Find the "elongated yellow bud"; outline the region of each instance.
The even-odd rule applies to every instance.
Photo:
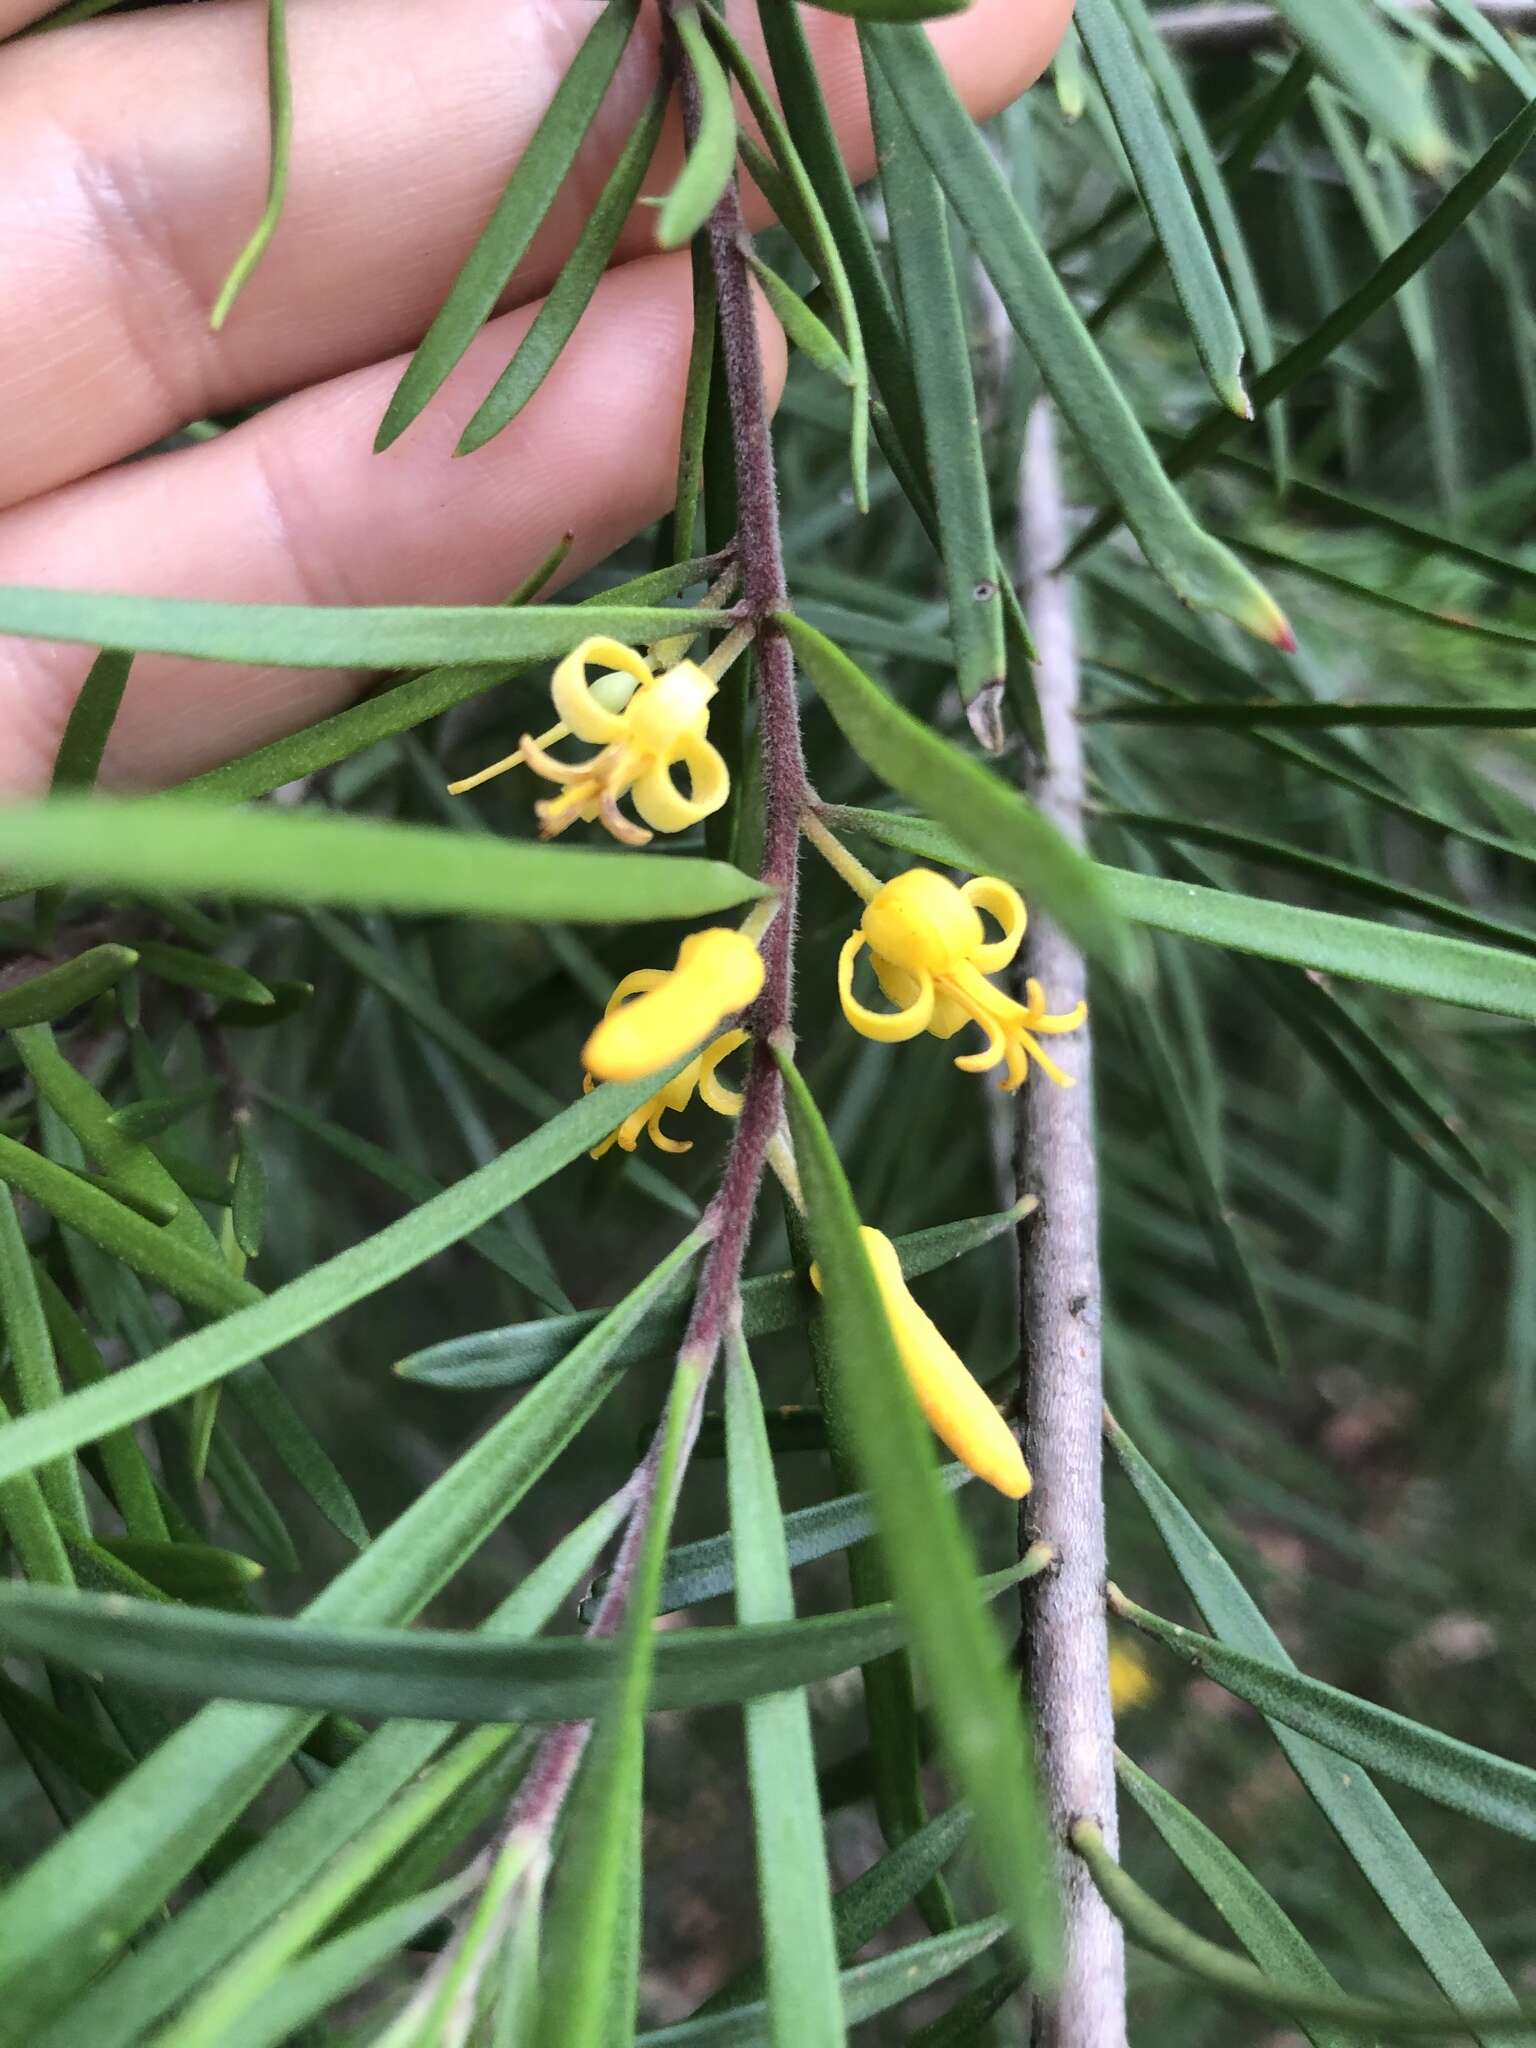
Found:
[[[581,1056],[588,1072],[601,1081],[637,1080],[665,1068],[715,1032],[723,1020],[751,1004],[762,987],[764,967],[756,946],[739,931],[715,927],[690,935],[682,943],[675,968],[642,994],[611,1009],[591,1033]]]
[[[895,1248],[882,1232],[864,1225],[861,1234],[877,1281],[898,1354],[921,1409],[931,1428],[962,1463],[1007,1497],[1017,1500],[1029,1492],[1032,1481],[1018,1444],[1000,1412],[907,1287]],[[810,1276],[820,1291],[820,1274],[814,1265]]]

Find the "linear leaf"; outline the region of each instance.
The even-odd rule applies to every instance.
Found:
[[[636,644],[697,629],[730,627],[733,616],[715,609],[612,604],[506,607],[361,607],[237,604],[0,585],[0,634],[98,644],[104,642],[210,660],[310,668],[392,668],[430,663],[482,664],[549,659],[564,654],[589,635],[600,634]]]
[[[1536,2017],[1515,2011],[1457,2012],[1418,2005],[1393,2005],[1360,1999],[1324,1996],[1307,1987],[1280,1985],[1253,1964],[1188,1929],[1160,1905],[1110,1857],[1096,1823],[1081,1820],[1070,1830],[1073,1847],[1088,1865],[1097,1889],[1137,1944],[1218,1991],[1249,2004],[1291,2016],[1330,2019],[1362,2029],[1440,2036],[1477,2029],[1493,2034],[1527,2036],[1536,2030]]]
[[[1241,1651],[1167,1621],[1122,1598],[1116,1608],[1146,1632],[1180,1651],[1222,1686],[1255,1704],[1267,1717],[1439,1803],[1529,1840],[1536,1840],[1536,1771],[1444,1734],[1388,1708],[1358,1698],[1271,1660]]]
[[[1180,167],[1169,125],[1148,75],[1147,63],[1114,0],[1077,0],[1073,19],[1100,86],[1187,319],[1195,346],[1213,389],[1223,404],[1243,419],[1252,415],[1242,384],[1243,337]]]
[[[846,387],[853,388],[855,373],[847,355],[833,334],[800,296],[751,248],[744,251],[748,263],[763,290],[764,295],[790,341],[818,368]]]
[[[1521,109],[1419,225],[1371,276],[1254,382],[1250,394],[1258,411],[1328,361],[1343,344],[1420,272],[1522,155],[1536,132],[1536,101]],[[1237,423],[1231,414],[1218,409],[1186,434],[1167,455],[1167,474],[1176,479],[1201,464],[1226,442]],[[1114,530],[1121,515],[1108,511],[1092,522],[1073,544],[1065,566],[1070,566]],[[1334,0],[1317,0],[1321,6],[1331,8]]]
[[[432,1385],[474,1388],[520,1385],[543,1375],[561,1358],[568,1347],[601,1320],[604,1311],[594,1310],[514,1324],[437,1344],[404,1358],[395,1369],[403,1376]],[[894,1239],[904,1275],[912,1279],[934,1271],[1013,1228],[1022,1212],[1015,1208],[936,1227]],[[742,1289],[743,1330],[748,1339],[804,1323],[812,1312],[805,1285],[792,1269],[746,1281]],[[667,1353],[681,1341],[687,1319],[686,1310],[658,1302],[655,1312],[636,1327],[621,1355],[626,1364]]]
[[[1262,639],[1284,647],[1292,643],[1289,628],[1277,606],[1227,549],[1201,529],[1167,479],[1157,457],[1002,176],[988,145],[957,98],[927,37],[921,29],[883,27],[866,30],[867,39],[993,282],[1019,336],[1034,357],[1051,394],[1120,504],[1148,559],[1185,602],[1222,611]]]
[[[104,943],[89,948],[56,967],[48,968],[0,989],[0,1031],[53,1021],[115,986],[139,962],[139,952],[119,943]]]
[[[22,1412],[35,1412],[63,1399],[63,1391],[52,1336],[13,1197],[7,1191],[0,1194],[0,1332],[4,1338]],[[78,1471],[72,1458],[44,1467],[36,1476],[49,1510],[62,1533],[83,1537],[89,1534],[90,1522]]]
[[[1000,750],[1003,735],[999,706],[1007,669],[1002,596],[996,573],[997,555],[987,470],[970,363],[967,323],[958,287],[944,197],[877,62],[868,62],[866,74],[892,250],[910,345],[925,444],[940,457],[929,464],[950,616],[955,678],[977,737],[992,752]]]
[[[88,790],[94,786],[109,737],[125,691],[133,656],[107,647],[96,657],[72,706],[56,756],[51,783],[53,793]]]
[[[1112,902],[1131,921],[1190,938],[1376,984],[1409,994],[1536,1022],[1536,960],[1466,941],[1117,869],[1100,869]]]
[[[729,84],[703,29],[695,6],[684,4],[674,9],[671,19],[691,73],[697,94],[698,122],[683,167],[661,207],[656,238],[663,249],[679,248],[703,228],[734,173],[737,144],[737,125]]]
[[[513,663],[457,663],[405,679],[354,706],[177,785],[177,795],[230,803],[248,800],[320,771],[379,741],[407,731],[455,705],[525,673],[535,660]],[[682,562],[595,594],[570,607],[577,613],[601,605],[655,605],[704,579],[717,564],[709,557]]]
[[[1059,1937],[1050,1847],[1038,1811],[1030,1764],[1030,1735],[994,1631],[975,1605],[970,1549],[952,1501],[938,1488],[933,1447],[900,1364],[862,1238],[858,1215],[824,1122],[799,1072],[780,1054],[810,1230],[826,1291],[826,1326],[833,1365],[841,1380],[857,1458],[878,1513],[882,1554],[924,1670],[942,1742],[960,1786],[975,1807],[977,1847],[987,1876],[1042,1984],[1053,1981]]]
[[[300,1708],[218,1704],[204,1708],[139,1765],[114,1795],[36,1861],[11,1888],[0,1936],[0,1978],[8,2000],[0,2012],[0,2040],[31,2041],[40,2022],[123,1947],[314,1726],[316,1715]],[[700,1240],[690,1236],[595,1329],[556,1373],[492,1428],[311,1602],[304,1615],[310,1627],[407,1622],[441,1588],[587,1420],[613,1382],[609,1353],[658,1288],[670,1284],[677,1262],[694,1255]],[[491,1197],[474,1222],[501,1208],[503,1181],[530,1170],[526,1145],[471,1179]],[[230,1336],[232,1319],[171,1350]],[[108,1395],[142,1367],[123,1370],[97,1392]],[[470,1183],[461,1183],[442,1202],[458,1208]],[[279,1634],[294,1639],[307,1631],[278,1622]],[[260,1305],[269,1312],[283,1301],[285,1288]],[[0,1431],[0,1453],[13,1450],[9,1431]],[[361,1250],[376,1249],[388,1230]],[[39,1418],[15,1424],[18,1433]]]
[[[303,1627],[279,1620],[0,1581],[0,1640],[21,1651],[203,1701],[217,1684],[219,1699],[358,1714],[491,1723],[509,1720],[556,1722],[592,1718],[610,1704],[625,1669],[624,1645],[616,1639],[558,1638],[526,1642],[491,1642],[458,1632],[388,1627],[324,1627],[312,1610]],[[651,1711],[733,1704],[834,1677],[906,1643],[912,1630],[893,1605],[884,1603],[791,1622],[691,1630],[656,1638]],[[1042,1567],[1035,1556],[987,1577],[967,1580],[966,1611],[982,1627],[980,1606]],[[1020,1869],[1020,1882],[1035,1885],[1041,1874]],[[1017,1841],[1008,1854],[1023,1863]]]
[[[838,1956],[829,1901],[830,1885],[808,1701],[803,1691],[782,1690],[748,1704],[744,1717],[766,1961],[766,1982],[775,2048],[837,2048],[846,2038],[839,1999]],[[791,1622],[795,1612],[785,1528],[757,1383],[740,1330],[728,1336],[725,1391],[729,1494],[738,1619],[747,1625]]]
[[[1257,1965],[1272,1978],[1334,2000],[1344,1997],[1342,1989],[1280,1906],[1222,1840],[1160,1784],[1121,1753],[1116,1756],[1117,1779],[1151,1821],[1178,1860],[1199,1885]],[[1303,2027],[1315,2048],[1359,2048],[1359,2036],[1343,2033],[1331,2025],[1314,2021]]]
[[[779,616],[794,650],[850,745],[887,784],[935,813],[990,871],[1025,889],[1085,946],[1121,966],[1126,960],[1123,930],[1089,863],[1044,816],[996,775],[904,709],[819,631],[791,613]]]
[[[72,1394],[43,1413],[20,1420],[0,1436],[0,1479],[25,1471],[211,1385],[371,1295],[471,1233],[587,1150],[632,1108],[650,1096],[662,1076],[641,1082],[604,1085],[572,1104],[535,1133],[413,1212],[245,1308],[254,1291],[224,1270],[224,1298],[211,1306],[238,1309],[211,1328],[194,1332],[97,1386]],[[8,1161],[11,1148],[39,1166],[51,1165],[0,1137],[0,1161]],[[152,1227],[132,1216],[133,1225],[153,1234]],[[203,1285],[202,1268],[212,1262],[198,1261],[197,1284]],[[84,1188],[99,1203],[110,1199]]]
[[[280,222],[287,190],[293,126],[292,84],[287,41],[286,0],[267,0],[267,40],[269,139],[269,178],[267,199],[260,220],[228,273],[208,320],[211,331],[221,331],[239,295],[259,264]]]
[[[1370,1778],[1310,1740],[1281,1727],[1273,1727],[1278,1743],[1359,1868],[1451,2002],[1462,2010],[1513,2010],[1514,2000],[1487,1951]],[[1226,1642],[1280,1663],[1287,1661],[1282,1644],[1214,1545],[1119,1427],[1110,1425],[1108,1438],[1206,1623]]]
[[[841,1973],[843,2013],[850,2026],[884,2013],[949,1975],[996,1944],[1008,1931],[1008,1922],[1000,1917],[976,1922],[917,1942]],[[770,2018],[766,2004],[756,2003],[720,2013],[702,2016],[637,2036],[635,2048],[771,2048]]]
[[[1449,143],[1433,113],[1426,91],[1397,39],[1372,8],[1340,7],[1335,0],[1275,0],[1275,7],[1322,70],[1338,82],[1378,130],[1422,169],[1435,173],[1444,167],[1450,155]]]
[[[667,86],[659,84],[630,134],[553,286],[545,297],[507,367],[464,430],[455,452],[463,456],[481,447],[506,428],[530,400],[554,366],[601,281],[638,196],[659,139],[667,98]]]
[[[629,39],[639,11],[639,0],[607,0],[579,47],[522,154],[490,218],[391,397],[375,441],[376,450],[386,449],[429,403],[491,315],[554,200],[594,119]]]
[[[386,907],[396,911],[559,921],[615,922],[704,915],[760,896],[763,885],[726,864],[693,858],[546,846],[443,829],[294,809],[234,810],[165,797],[108,800],[94,797],[7,808],[0,815],[0,860],[18,882],[69,879],[152,890],[167,887],[272,901]],[[138,950],[147,970],[163,974],[185,951],[144,940]],[[249,1001],[254,978],[222,976],[227,985],[210,991]]]
[[[663,1420],[652,1452],[655,1462],[650,1499],[636,1511],[644,1516],[627,1604],[616,1636],[580,1646],[603,1651],[612,1668],[611,1681],[604,1685],[581,1774],[563,1815],[559,1869],[548,1918],[544,1964],[548,1987],[542,2023],[552,2023],[563,2048],[600,2048],[613,2031],[622,2042],[633,2035],[635,2010],[615,2012],[615,1976],[631,1997],[638,1958],[630,1959],[629,1943],[639,1944],[638,1920],[625,1924],[626,1870],[641,1824],[645,1718],[660,1671],[660,1639],[653,1626],[665,1552],[708,1367],[702,1359],[685,1351],[676,1364]]]
[[[298,1914],[314,1915],[319,1885],[336,1886],[338,1851],[396,1814],[455,1732],[453,1723],[396,1721],[376,1731],[299,1805],[283,1816],[215,1886],[184,1903],[177,1915],[84,1995],[38,2042],[37,2048],[67,2048],[71,2036],[87,2035],[100,2048],[126,2048],[197,1984],[229,1964],[243,1973],[252,1958],[245,1945],[269,1923],[292,1914],[300,1940],[309,1938]],[[531,1636],[541,1630],[582,1580],[622,1519],[624,1502],[608,1501],[561,1541],[482,1624],[480,1633],[488,1638]],[[262,1948],[253,1974],[259,1975],[275,1954],[281,1960],[281,1940]],[[339,1872],[341,1901],[353,1897],[355,1869]],[[423,1791],[422,1807],[430,1812],[436,1793],[453,1789],[441,1783]]]

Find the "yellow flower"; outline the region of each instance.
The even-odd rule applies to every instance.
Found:
[[[860,1229],[901,1362],[927,1423],[962,1463],[1007,1497],[1019,1500],[1030,1490],[1031,1480],[1017,1441],[996,1406],[910,1292],[903,1277],[896,1249],[883,1233],[865,1225]],[[820,1292],[822,1279],[814,1264],[810,1276]]]
[[[763,983],[763,963],[755,945],[740,932],[713,927],[684,938],[674,970],[639,969],[624,978],[614,990],[602,1021],[594,1028],[582,1052],[587,1093],[599,1081],[635,1080],[661,1070],[715,1031],[722,1021],[753,1002]],[[728,1117],[740,1112],[742,1097],[718,1080],[719,1064],[748,1039],[747,1031],[736,1028],[715,1037],[655,1095],[630,1114],[591,1156],[602,1157],[613,1144],[633,1152],[643,1131],[663,1151],[678,1153],[692,1149],[689,1142],[673,1139],[661,1128],[664,1112],[685,1110],[696,1090],[707,1106]]]
[[[1026,927],[1026,908],[1014,888],[993,877],[975,877],[960,888],[933,870],[915,867],[882,886],[865,908],[860,927],[845,943],[839,959],[839,991],[845,1017],[863,1035],[886,1042],[906,1041],[925,1031],[946,1040],[973,1022],[987,1038],[983,1049],[954,1061],[962,1071],[981,1072],[1005,1063],[1002,1088],[1009,1093],[1026,1081],[1031,1058],[1057,1085],[1072,1086],[1071,1078],[1042,1050],[1037,1037],[1071,1032],[1086,1019],[1086,1005],[1080,1001],[1066,1014],[1050,1016],[1042,986],[1032,978],[1026,982],[1027,1004],[1018,1003],[986,977],[1012,962]],[[872,1011],[852,993],[856,956],[867,944],[879,986],[897,1007],[892,1011]],[[1001,938],[987,940],[981,915],[985,909],[1001,927]]]
[[[585,640],[559,663],[550,688],[560,722],[536,739],[525,734],[513,755],[449,787],[452,794],[460,793],[521,762],[549,781],[565,785],[560,794],[536,805],[542,837],[555,837],[577,820],[602,822],[611,835],[630,846],[646,845],[653,834],[618,810],[619,799],[632,792],[635,810],[655,832],[680,832],[721,808],[730,793],[726,763],[706,737],[710,704],[718,685],[703,668],[686,659],[655,676],[639,652],[600,635]],[[581,763],[560,762],[545,750],[551,743],[570,734],[601,749]],[[684,766],[691,786],[687,795],[673,782],[672,769]],[[588,684],[588,664],[602,664],[606,672]]]
[[[1139,1648],[1131,1641],[1113,1640],[1109,1652],[1109,1681],[1112,1709],[1116,1715],[1138,1708],[1156,1695],[1158,1687]]]

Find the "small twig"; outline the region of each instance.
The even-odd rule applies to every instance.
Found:
[[[1158,31],[1167,41],[1190,53],[1226,54],[1239,52],[1287,33],[1284,18],[1262,0],[1217,0],[1217,4],[1181,6],[1160,10],[1154,17]],[[1536,0],[1476,0],[1479,12],[1500,28],[1515,30],[1536,27]],[[1437,14],[1436,0],[1396,0],[1404,11],[1416,14]]]
[[[1051,1826],[1059,1845],[1066,1944],[1060,1991],[1041,2015],[1040,2040],[1051,2048],[1125,2048],[1124,1946],[1118,1924],[1066,1843],[1069,1826],[1091,1815],[1112,1847],[1118,1845],[1104,1599],[1106,1564],[1101,1437],[1102,1391],[1097,1181],[1089,1027],[1053,1042],[1053,1052],[1077,1085],[1061,1090],[1037,1078],[1021,1095],[1017,1183],[1038,1195],[1040,1208],[1021,1225],[1021,1394],[1033,1488],[1021,1510],[1020,1547],[1043,1540],[1058,1554],[1055,1569],[1025,1582],[1021,1590],[1026,1671]],[[1068,542],[1051,411],[1043,400],[1030,414],[1021,476],[1022,572],[1040,660],[1035,674],[1049,762],[1030,778],[1033,800],[1070,838],[1081,841],[1085,772],[1075,714],[1080,681],[1069,580],[1055,571]],[[1041,917],[1031,921],[1024,968],[1064,1004],[1081,993],[1083,956],[1055,925]]]

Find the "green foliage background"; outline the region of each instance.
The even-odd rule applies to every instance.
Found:
[[[1149,102],[1113,66],[1121,36],[1156,35],[1135,0],[1082,11],[1098,72],[1076,43],[988,141],[1115,378],[1175,468],[1212,415],[1225,322],[1243,327],[1262,417],[1211,437],[1184,486],[1205,527],[1225,538],[1282,603],[1301,648],[1289,655],[1182,606],[1121,532],[1077,563],[1095,855],[1131,873],[1228,892],[1218,944],[1196,943],[1171,898],[1110,881],[1109,903],[1150,928],[1141,976],[1094,981],[1110,1403],[1132,1446],[1111,1476],[1111,1572],[1128,1601],[1278,1661],[1186,1518],[1206,1530],[1308,1676],[1406,1719],[1374,1722],[1320,1693],[1320,1807],[1239,1693],[1144,1641],[1151,1697],[1125,1714],[1121,1739],[1137,1765],[1214,1829],[1301,1933],[1280,1934],[1200,1836],[1127,1800],[1125,1868],[1193,1934],[1237,1942],[1289,1993],[1353,1993],[1422,2012],[1531,1996],[1536,1961],[1529,1502],[1536,1459],[1536,1168],[1529,1074],[1536,415],[1528,167],[1514,161],[1422,267],[1293,385],[1267,367],[1372,279],[1509,125],[1533,87],[1517,38],[1466,38],[1474,11],[1283,8],[1319,68],[1290,43],[1146,68],[1165,97]],[[419,1816],[401,1791],[287,1890],[277,1861],[213,1962],[153,1916],[169,1890],[181,1910],[238,1896],[242,1850],[352,1769],[362,1729],[391,1718],[389,1667],[313,1681],[343,1708],[290,1764],[282,1737],[214,1793],[223,1758],[253,1739],[237,1708],[206,1724],[206,1813],[220,1810],[185,1886],[157,1881],[141,1814],[85,1837],[145,1944],[88,1988],[88,1963],[68,1952],[76,1871],[51,1845],[228,1677],[209,1613],[293,1616],[506,1415],[512,1390],[559,1354],[522,1325],[608,1304],[644,1280],[708,1202],[728,1129],[695,1110],[682,1160],[583,1158],[590,1131],[548,1121],[579,1095],[578,1049],[614,981],[671,957],[644,918],[711,914],[751,893],[751,714],[737,719],[738,802],[663,870],[490,869],[490,842],[534,837],[527,778],[450,801],[443,788],[540,724],[548,655],[576,636],[537,601],[459,652],[448,614],[435,655],[485,672],[417,695],[448,707],[394,731],[388,688],[318,750],[311,739],[202,780],[205,800],[234,800],[303,778],[304,811],[435,836],[326,854],[327,900],[271,889],[279,843],[235,824],[210,893],[195,831],[165,824],[164,867],[142,867],[172,807],[0,820],[0,855],[37,894],[6,908],[15,984],[90,943],[133,948],[1,1019],[3,1175],[32,1199],[0,1213],[7,1403],[53,1407],[252,1296],[270,1294],[529,1142],[571,1131],[558,1172],[402,1277],[300,1324],[265,1368],[201,1386],[121,1437],[14,1477],[0,1502],[17,1582],[0,1585],[0,1863],[32,1867],[6,1923],[0,1962],[37,1996],[20,2040],[73,2042],[465,2039],[398,2031],[399,1997],[462,1925],[487,1871],[471,1860],[528,1761],[522,1739],[493,1725],[444,1751],[462,1782]],[[877,454],[857,513],[848,426],[864,369],[838,301],[782,230],[765,259],[808,322],[776,430],[789,584],[799,614],[930,727],[971,752],[945,577],[896,473]],[[826,2003],[682,2023],[758,1944],[739,1712],[654,1722],[647,1760],[643,1903],[617,1714],[566,1845],[599,1901],[611,1885],[612,1955],[642,1912],[641,2040],[841,2038]],[[691,1629],[661,1633],[661,1701],[706,1695],[719,1641],[676,1655],[693,1627],[786,1619],[774,1478],[789,1521],[793,1614],[838,1616],[847,1605],[848,1511],[815,1549],[792,1514],[838,1493],[829,1475],[801,1290],[711,1393],[672,1544],[728,1545],[650,1560]],[[798,1059],[862,1214],[895,1237],[1005,1211],[1012,1202],[1009,1112],[935,1044],[881,1048],[843,1026],[833,962],[858,907],[808,855],[798,938]],[[569,1636],[612,1516],[528,1579],[628,1473],[668,1403],[660,1350],[620,1373],[578,1441],[503,1519],[493,1482],[475,1537],[433,1571],[430,1527],[390,1556],[432,1629],[469,1631],[515,1589]],[[869,2039],[1027,2039],[1017,1983],[954,1812],[840,1909],[844,1964],[920,1946],[906,1962],[946,1986],[902,2005],[911,1978],[865,1971]],[[1032,361],[964,234],[952,238],[980,432],[953,456],[980,461],[1003,558],[1012,559]],[[881,1854],[856,1668],[874,1643],[834,1620],[805,1654],[835,1883]],[[920,1295],[981,1379],[1010,1386],[1019,1348],[1012,1233],[981,1228],[933,1247]],[[1131,1963],[1134,2037],[1147,2043],[1280,2038],[1191,1942]],[[503,1866],[517,1912],[487,1923],[488,1987],[471,2039],[518,2039],[536,1955],[538,1874]],[[905,812],[827,708],[837,690],[802,693],[810,775],[830,805]],[[139,1669],[94,1675],[124,1613],[21,1582],[124,1595],[164,1609]],[[237,655],[256,628],[174,608],[136,615],[146,646],[170,631]],[[703,525],[681,552],[731,538],[723,420],[704,446]],[[158,1237],[155,1258],[93,1247],[79,1227],[108,1198]],[[674,560],[677,531],[648,534],[574,594],[591,597]],[[601,1971],[557,1885],[545,1971]],[[1006,1569],[1014,1533],[995,1501],[959,1496],[984,1565]],[[766,1204],[750,1270],[777,1273],[799,1255]],[[57,631],[64,612],[0,591],[0,629]],[[1088,517],[1104,487],[1065,435],[1068,500]],[[843,811],[850,843],[883,874],[911,858]],[[30,1974],[38,1928],[65,1932],[60,1979]],[[334,1625],[394,1625],[398,1600],[327,1610]],[[367,659],[362,619],[336,616],[347,649],[394,680],[403,656]],[[468,1667],[421,1668],[450,1719]],[[1126,148],[1165,209],[1155,234],[1129,185]],[[263,1917],[314,1916],[263,1962]],[[1426,1868],[1358,1778],[1370,1761]],[[181,1307],[166,1217],[187,1194]],[[96,1095],[58,1081],[47,1022]],[[1029,712],[1026,670],[1011,665],[1011,744]],[[945,1933],[940,1859],[970,1934]],[[519,1325],[486,1362],[460,1339]],[[1305,2017],[1314,2042],[1367,2038]]]

